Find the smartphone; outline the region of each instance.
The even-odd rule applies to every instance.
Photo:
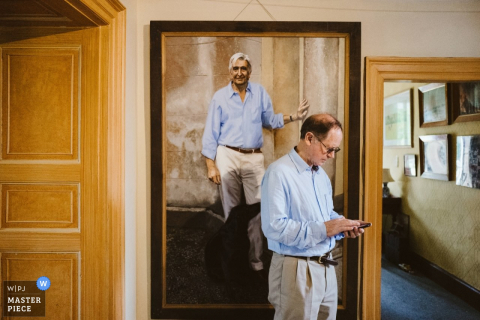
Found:
[[[371,223],[366,223],[364,224],[359,226],[358,228],[367,228],[371,226],[373,224]]]

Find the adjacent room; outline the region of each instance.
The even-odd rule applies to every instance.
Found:
[[[479,155],[480,147],[479,105],[480,83],[419,83],[405,81],[401,82],[386,82],[384,86],[383,194],[382,273],[382,317],[387,319],[422,318],[438,319],[448,314],[448,318],[475,319],[480,315],[479,311],[475,309],[475,288],[479,286],[478,274],[475,270],[475,253],[478,247],[475,231],[479,223],[478,209],[480,205]],[[451,304],[449,308],[439,308],[443,304]],[[415,310],[423,310],[418,315]],[[412,308],[404,308],[410,304]]]

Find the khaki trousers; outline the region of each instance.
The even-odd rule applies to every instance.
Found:
[[[215,162],[221,176],[220,195],[226,220],[232,208],[240,204],[243,190],[247,204],[252,204],[260,202],[260,192],[261,182],[265,173],[264,164],[264,157],[262,153],[244,154],[228,148],[224,146],[218,146]],[[250,220],[248,227],[248,236],[250,243],[249,258],[252,270],[259,270],[263,269],[263,263],[261,259],[263,251],[263,234],[261,227],[260,212],[256,217]]]
[[[275,309],[275,313],[274,320],[332,320],[336,319],[337,306],[338,302],[337,291],[337,281],[334,267],[321,264],[313,260],[305,260],[292,257],[287,257],[273,252],[269,275],[269,295],[268,299]]]

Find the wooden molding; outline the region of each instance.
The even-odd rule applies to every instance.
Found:
[[[419,255],[410,251],[411,263],[414,268],[422,272],[425,276],[433,281],[454,295],[460,298],[469,304],[475,309],[480,311],[480,304],[477,303],[480,301],[480,290],[475,288],[431,262]]]
[[[112,57],[109,62],[109,86],[108,90],[111,97],[108,107],[108,166],[109,170],[107,180],[108,185],[107,194],[108,209],[111,223],[110,228],[111,232],[110,259],[112,263],[110,286],[112,301],[110,305],[110,314],[113,319],[123,319],[125,307],[124,301],[125,291],[124,287],[125,269],[125,180],[125,147],[125,67],[126,11],[121,11],[117,16],[111,28],[111,43]]]
[[[125,7],[117,0],[32,0],[26,0],[22,1],[12,0],[4,0],[0,2],[0,26],[15,27],[90,27],[111,25],[116,18],[118,13],[124,11]]]
[[[382,212],[381,205],[382,193],[383,133],[383,87],[385,81],[395,81],[408,80],[414,82],[468,81],[480,79],[480,58],[414,58],[392,57],[367,57],[365,65],[365,133],[364,137],[365,149],[364,202],[364,220],[372,222],[374,227],[364,234],[363,261],[362,298],[362,319],[381,319],[381,240]]]

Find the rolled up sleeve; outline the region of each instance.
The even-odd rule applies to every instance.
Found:
[[[210,103],[204,131],[202,139],[202,153],[204,156],[213,160],[215,159],[218,145],[218,140],[220,135],[221,121],[221,114],[222,110],[214,97]]]
[[[273,107],[272,102],[268,94],[265,90],[262,90],[262,98],[261,96],[262,102],[262,125],[264,128],[273,129],[283,128],[284,126],[283,114],[281,113],[275,114]]]

